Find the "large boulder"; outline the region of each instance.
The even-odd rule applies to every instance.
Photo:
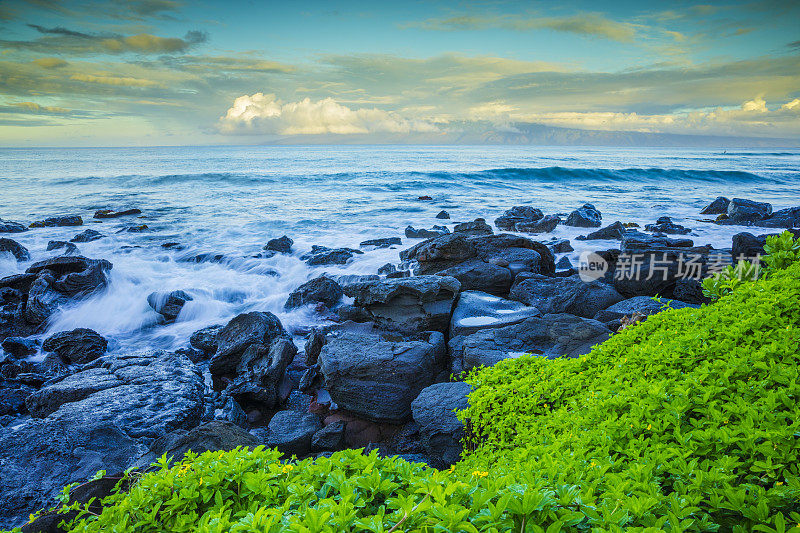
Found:
[[[30,260],[30,253],[24,246],[13,240],[8,238],[0,238],[0,253],[7,252],[11,254],[18,262],[26,261]]]
[[[279,337],[289,337],[278,318],[270,312],[249,312],[237,316],[232,319],[218,332],[216,337],[217,349],[209,367],[212,374],[224,375],[234,373],[245,350],[252,344],[269,345],[275,339]]]
[[[796,207],[791,207],[773,212],[772,215],[765,219],[755,221],[753,224],[755,226],[773,228],[800,228],[800,206]]]
[[[337,282],[330,278],[325,276],[321,276],[303,284],[291,293],[284,305],[285,310],[295,309],[304,305],[321,303],[330,308],[339,303],[344,293],[341,286]]]
[[[500,230],[515,231],[517,224],[530,224],[544,217],[543,212],[539,209],[528,206],[515,206],[504,212],[504,214],[495,220],[495,224]]]
[[[701,211],[700,214],[714,214],[712,215],[726,214],[730,203],[730,201],[728,198],[720,196],[718,197]]]
[[[534,274],[523,273],[518,276],[510,292],[510,298],[534,307],[545,314],[562,313],[567,313],[591,319],[597,312],[623,300],[624,297],[608,284],[598,281],[585,282],[577,275],[561,278],[555,278]]]
[[[45,340],[42,346],[44,351],[56,353],[65,363],[78,364],[85,364],[102,356],[106,351],[108,343],[105,338],[93,330],[85,328],[78,328],[73,330],[56,333]]]
[[[182,290],[176,290],[169,292],[154,292],[148,295],[147,301],[151,308],[157,313],[163,316],[168,323],[176,320],[185,304],[189,301],[193,300],[192,296]]]
[[[443,334],[436,332],[430,332],[413,341],[384,335],[344,332],[338,336],[328,339],[319,356],[320,369],[325,379],[326,388],[335,405],[373,422],[401,423],[407,420],[411,413],[411,403],[424,387],[434,382],[439,372],[443,370],[446,353]]]
[[[452,339],[450,343],[454,360],[454,370],[469,370],[478,366],[491,366],[504,359],[530,354],[548,358],[575,357],[588,353],[591,347],[608,339],[612,333],[605,325],[597,321],[562,313],[529,318],[520,323],[495,329],[484,329],[463,338]]]
[[[0,526],[11,526],[23,523],[30,512],[53,505],[53,499],[65,484],[84,481],[102,469],[117,473],[131,466],[155,439],[177,429],[189,429],[199,424],[203,411],[203,379],[189,360],[182,356],[158,352],[132,355],[106,356],[90,363],[74,374],[50,383],[29,397],[27,403],[33,417],[14,430],[5,432],[0,437],[0,478],[3,482],[1,486]]]
[[[586,228],[591,227],[600,227],[602,218],[600,211],[596,209],[594,205],[588,203],[571,212],[568,216],[565,222],[565,226],[582,227]]]
[[[658,313],[668,308],[673,309],[679,309],[689,307],[696,308],[700,305],[686,303],[678,300],[658,299],[646,296],[640,296],[621,301],[612,305],[605,309],[598,312],[594,317],[594,319],[605,323],[621,319],[624,317],[632,317],[638,314],[642,318]]]
[[[456,417],[456,412],[468,408],[467,396],[471,391],[470,385],[462,382],[450,382],[430,385],[421,391],[419,395],[411,404],[413,419],[418,425],[422,444],[428,454],[438,460],[440,467],[446,467],[457,462],[461,458],[462,445],[461,441],[464,437],[464,428],[462,422]]]
[[[286,381],[286,370],[293,360],[298,350],[290,338],[277,337],[268,344],[255,343],[248,346],[241,356],[231,383],[225,391],[243,408],[248,411],[255,409],[263,413],[275,408],[289,396],[289,385]]]
[[[747,232],[743,232],[733,235],[732,242],[731,254],[735,262],[739,258],[754,258],[765,254],[766,235],[757,236]]]
[[[276,448],[286,456],[294,456],[301,457],[309,454],[312,446],[312,437],[322,428],[322,424],[317,415],[289,410],[291,411],[279,411],[273,416],[263,437],[264,443],[269,447]]]
[[[728,221],[732,223],[750,223],[765,219],[771,215],[773,210],[772,205],[768,203],[758,202],[746,199],[735,198],[730,201],[727,211]]]
[[[460,295],[451,319],[449,332],[451,338],[460,335],[468,335],[481,329],[502,327],[520,322],[533,316],[537,316],[541,314],[537,308],[524,305],[519,302],[500,298],[487,293],[476,291],[464,291]]]
[[[387,279],[354,284],[347,287],[347,295],[354,297],[355,306],[365,309],[376,323],[386,329],[409,333],[432,330],[445,332],[449,325],[450,317],[455,299],[461,289],[461,285],[456,278],[445,276],[416,276],[408,278]]]

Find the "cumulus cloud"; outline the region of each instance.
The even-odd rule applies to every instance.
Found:
[[[257,93],[238,97],[220,120],[219,129],[224,134],[271,134],[294,135],[331,134],[396,133],[423,132],[436,131],[435,126],[429,122],[417,120],[408,120],[396,114],[374,108],[351,109],[330,98],[313,101],[308,98],[300,101],[283,103],[271,94]]]

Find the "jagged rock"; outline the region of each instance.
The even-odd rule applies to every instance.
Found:
[[[394,245],[402,245],[402,240],[398,237],[390,237],[388,238],[384,238],[372,239],[361,242],[359,245],[363,247],[370,246],[378,248],[387,248]]]
[[[772,205],[768,203],[757,202],[747,199],[733,198],[728,206],[727,214],[729,223],[744,223],[760,221],[769,217],[773,213]]]
[[[56,353],[62,360],[68,363],[84,364],[94,360],[101,356],[106,352],[107,346],[107,340],[102,336],[93,330],[84,328],[79,328],[73,330],[56,333],[45,340],[42,346],[42,350]]]
[[[604,323],[622,319],[624,317],[631,317],[636,314],[641,315],[643,318],[663,311],[665,305],[669,305],[670,308],[679,309],[688,307],[697,308],[699,305],[663,298],[657,300],[651,297],[645,296],[640,296],[621,301],[612,305],[605,309],[598,312],[594,317],[594,319]]]
[[[426,239],[438,237],[450,233],[446,227],[442,226],[435,226],[431,229],[416,229],[409,225],[405,230],[405,237],[410,238],[420,239],[418,238]]]
[[[608,339],[611,334],[610,330],[600,322],[567,314],[548,314],[541,317],[532,317],[520,323],[501,328],[480,330],[464,338],[451,340],[452,355],[455,369],[469,370],[477,366],[491,366],[504,359],[520,356],[529,353],[547,358],[574,357],[588,353],[591,347]]]
[[[588,203],[570,213],[565,222],[565,226],[582,227],[601,227],[602,214],[591,204]]]
[[[659,218],[656,222],[656,224],[649,224],[645,226],[645,230],[661,234],[676,234],[683,235],[691,233],[691,229],[685,227],[674,223],[670,217],[665,216]]]
[[[35,339],[16,337],[7,337],[2,342],[2,347],[5,352],[10,354],[13,358],[21,359],[37,353],[39,348],[39,341]]]
[[[612,287],[599,281],[586,282],[576,275],[564,278],[555,278],[534,274],[523,273],[518,276],[510,292],[510,298],[537,308],[544,314],[567,313],[587,318],[593,317],[597,312],[623,300],[623,296]]]
[[[569,258],[565,256],[564,255],[556,264],[556,269],[559,270],[569,270],[573,268],[573,266]]]
[[[397,269],[394,264],[391,263],[387,263],[381,267],[378,268],[377,273],[380,275],[386,275],[393,274],[398,272]]]
[[[291,310],[309,304],[324,303],[329,309],[339,303],[344,293],[342,287],[335,281],[325,276],[321,276],[305,283],[293,291],[289,296],[284,305],[284,310]]]
[[[225,391],[248,412],[252,409],[256,409],[261,412],[274,409],[289,396],[288,384],[285,380],[285,372],[297,353],[297,349],[291,339],[278,337],[268,345],[262,344],[251,344],[243,353],[235,371],[235,377],[232,383]]]
[[[800,206],[796,207],[792,207],[776,211],[768,218],[762,220],[758,220],[753,223],[753,226],[773,228],[796,228],[800,227]]]
[[[274,415],[269,424],[267,432],[263,435],[265,444],[269,447],[276,448],[286,456],[296,456],[300,457],[310,454],[313,435],[323,427],[317,415],[292,411],[280,411]]]
[[[336,315],[339,322],[343,322],[350,321],[358,323],[370,322],[372,318],[370,314],[366,310],[362,308],[347,304],[343,304],[336,309]]]
[[[689,248],[695,244],[691,239],[685,238],[673,238],[662,236],[646,234],[635,230],[627,230],[622,239],[621,248],[623,252],[653,250],[668,248]]]
[[[215,353],[217,349],[217,334],[223,329],[224,325],[212,325],[194,332],[190,337],[189,341],[191,346],[202,352],[207,356]]]
[[[574,249],[568,239],[560,239],[550,242],[546,242],[547,247],[551,250],[552,253],[566,253],[574,251]]]
[[[499,229],[504,230],[511,231],[515,230],[518,223],[531,223],[544,217],[543,212],[539,209],[528,206],[515,206],[505,212],[502,216],[495,219],[495,224]]]
[[[344,443],[345,430],[346,426],[346,422],[342,420],[337,420],[319,430],[313,435],[311,443],[311,450],[315,452],[326,451],[335,451],[341,448]]]
[[[46,248],[46,251],[51,251],[60,249],[64,249],[63,255],[79,255],[79,251],[78,247],[74,244],[69,242],[63,241],[49,241]]]
[[[534,307],[526,306],[518,302],[497,297],[490,294],[476,291],[464,291],[460,295],[450,323],[449,333],[451,338],[460,335],[468,335],[481,329],[502,327],[520,322],[533,316],[538,316],[542,313]]]
[[[700,214],[717,215],[722,214],[726,214],[731,200],[722,196],[718,197],[701,211]]]
[[[228,421],[244,429],[249,429],[250,425],[246,414],[241,407],[232,397],[228,396],[225,400],[219,417],[217,419]]]
[[[493,234],[493,230],[486,222],[484,218],[476,218],[474,221],[470,222],[461,223],[454,226],[453,233],[459,233],[470,236],[489,235]]]
[[[322,348],[327,342],[326,336],[314,328],[307,336],[304,349],[306,365],[311,366],[316,364],[318,359],[319,354]]]
[[[522,222],[518,222],[515,226],[516,231],[533,234],[544,233],[548,233],[554,231],[558,224],[561,223],[561,218],[556,215],[547,215],[542,218],[535,221]]]
[[[12,239],[4,238],[0,238],[0,253],[7,252],[14,256],[15,259],[19,262],[30,260],[30,254],[27,248]]]
[[[442,210],[434,217],[437,219],[443,220],[450,219],[450,216],[448,212],[444,210]]]
[[[411,403],[424,387],[432,383],[443,368],[446,354],[443,335],[438,332],[427,332],[418,340],[394,340],[390,337],[344,331],[339,337],[330,338],[321,351],[319,361],[326,385],[332,399],[338,406],[368,420],[376,422],[402,423],[411,415]]]
[[[140,209],[137,208],[127,209],[128,210],[117,211],[110,209],[96,210],[94,216],[95,219],[100,219],[117,218],[123,216],[133,215],[137,215],[142,213]]]
[[[97,231],[92,229],[87,229],[82,232],[78,234],[69,241],[71,242],[76,243],[84,243],[93,241],[104,237],[104,235]]]
[[[0,233],[18,233],[23,232],[29,229],[23,225],[19,223],[0,219]]]
[[[376,324],[387,329],[410,333],[429,330],[446,331],[449,324],[453,303],[462,286],[455,278],[444,276],[416,276],[409,278],[387,279],[352,285],[346,289],[348,296],[354,297],[355,305],[364,309]]]
[[[147,300],[148,304],[159,314],[160,314],[169,322],[176,320],[179,315],[181,310],[187,302],[193,300],[192,296],[181,290],[167,292],[154,292],[148,295]]]
[[[622,223],[617,221],[612,224],[601,229],[590,233],[584,238],[580,240],[621,240],[625,234],[626,230]]]
[[[234,373],[242,358],[242,354],[252,344],[270,345],[274,339],[280,337],[289,338],[279,319],[273,314],[269,312],[251,312],[236,316],[217,333],[217,351],[211,361],[209,368],[212,374],[222,375]]]
[[[364,254],[359,250],[344,248],[331,249],[327,247],[314,245],[311,251],[301,256],[301,260],[312,266],[338,264],[345,264],[356,254]]]
[[[30,396],[26,402],[33,417],[15,430],[0,434],[0,477],[3,481],[0,525],[16,525],[25,521],[30,512],[51,506],[54,498],[65,484],[86,480],[102,469],[112,472],[120,472],[131,466],[153,440],[177,429],[190,429],[198,424],[203,412],[203,378],[186,357],[163,353],[107,356],[90,363],[74,374],[50,383]]]
[[[456,412],[468,408],[467,396],[471,391],[471,386],[462,382],[435,383],[422,390],[411,406],[414,421],[418,424],[422,444],[426,452],[431,456],[437,459],[442,467],[446,467],[457,462],[461,458],[462,445],[461,441],[464,436],[464,428],[462,422],[457,419]]]
[[[765,253],[764,247],[766,243],[766,239],[767,235],[756,236],[747,232],[742,232],[733,236],[732,242],[731,254],[735,262],[740,258],[753,258],[759,256],[763,256]]]
[[[281,237],[269,240],[265,246],[264,245],[264,250],[274,251],[275,252],[287,254],[291,253],[294,242],[292,239],[285,235]]]

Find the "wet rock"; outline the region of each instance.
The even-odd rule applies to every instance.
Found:
[[[331,249],[327,247],[314,245],[311,251],[301,256],[301,260],[305,261],[309,265],[313,266],[339,264],[345,264],[356,254],[364,254],[359,250],[344,248]]]
[[[541,314],[537,308],[524,305],[519,302],[500,298],[487,293],[475,291],[464,291],[460,295],[451,319],[449,331],[451,338],[460,335],[468,335],[482,329],[502,327],[520,322],[533,316],[537,316]]]
[[[623,252],[654,250],[669,248],[689,248],[695,244],[691,239],[685,238],[672,238],[663,236],[646,234],[635,230],[627,230],[623,237],[621,247]]]
[[[548,233],[554,231],[558,224],[561,223],[561,218],[556,215],[547,215],[542,218],[531,222],[518,222],[515,227],[516,231],[533,234],[544,233]]]
[[[3,481],[3,504],[0,508],[0,524],[18,524],[24,522],[30,512],[52,505],[53,499],[65,484],[85,481],[101,469],[118,472],[130,467],[152,441],[176,429],[189,429],[197,425],[203,412],[203,379],[188,359],[163,352],[120,356],[106,356],[90,363],[74,374],[48,384],[27,399],[28,407],[34,417],[13,431],[0,434],[0,477]]]
[[[474,259],[438,272],[437,275],[454,277],[460,282],[463,290],[476,290],[498,295],[506,295],[512,284],[513,276],[506,263],[500,265],[483,261],[478,259]]]
[[[412,403],[411,407],[414,421],[418,424],[422,444],[427,454],[437,459],[442,467],[446,467],[457,462],[461,458],[462,445],[461,441],[464,437],[464,427],[457,417],[455,412],[468,408],[467,396],[471,391],[470,385],[462,382],[451,382],[434,384],[426,387]]]
[[[391,237],[387,238],[372,239],[361,242],[360,246],[364,247],[371,246],[377,248],[387,248],[394,245],[402,245],[402,240],[398,237]]]
[[[181,290],[167,292],[154,292],[148,295],[147,301],[151,308],[157,313],[161,315],[169,322],[175,321],[179,315],[181,310],[188,301],[192,301],[193,297],[187,293]]]
[[[414,340],[350,332],[344,332],[337,337],[330,338],[321,351],[319,361],[326,385],[332,399],[340,408],[348,410],[358,416],[375,422],[398,423],[406,421],[411,413],[411,403],[424,387],[432,383],[443,368],[446,354],[443,335],[438,332],[429,332]]]
[[[527,353],[547,358],[574,357],[588,353],[591,347],[608,339],[612,332],[600,322],[567,314],[548,314],[541,317],[530,318],[520,323],[501,328],[481,330],[463,338],[458,344],[451,341],[451,347],[456,348],[451,355],[458,361],[453,365],[468,370],[480,365],[491,366],[504,359],[518,357]]]
[[[92,229],[87,229],[82,232],[78,234],[69,241],[71,242],[76,243],[82,243],[91,242],[99,239],[104,237],[104,235],[97,231]]]
[[[670,217],[664,216],[658,219],[655,224],[649,224],[644,227],[646,231],[654,232],[660,234],[676,234],[683,235],[691,233],[691,229],[685,227],[674,223]]]
[[[253,409],[263,412],[276,408],[289,396],[291,384],[285,380],[287,366],[291,364],[298,350],[291,339],[278,337],[269,344],[252,344],[243,353],[235,371],[233,382],[225,391],[248,413]]]
[[[559,260],[556,264],[556,269],[559,270],[569,270],[573,268],[573,266],[569,258],[565,256],[560,259]]]
[[[293,291],[289,296],[284,305],[285,310],[295,309],[304,305],[322,303],[329,308],[333,308],[341,299],[344,293],[342,287],[335,281],[325,276],[321,276],[305,283]]]
[[[242,354],[252,345],[269,345],[277,338],[290,338],[278,318],[270,312],[249,312],[235,317],[217,333],[217,351],[211,361],[209,369],[212,374],[222,375],[235,373],[242,359]]]
[[[392,274],[397,272],[397,269],[394,264],[390,263],[387,263],[378,269],[377,273],[380,275],[385,275]]]
[[[41,221],[32,223],[30,227],[60,227],[79,226],[83,224],[82,218],[78,215],[60,215],[62,216],[51,217]]]
[[[326,451],[335,451],[341,449],[344,443],[346,423],[342,420],[337,420],[332,423],[319,430],[313,435],[311,443],[311,450],[315,452]]]
[[[772,205],[768,203],[756,202],[748,199],[734,198],[729,204],[727,212],[728,220],[732,223],[744,223],[760,221],[769,217],[773,213]]]
[[[405,236],[408,238],[421,239],[419,238],[426,239],[433,238],[450,233],[446,227],[440,226],[434,226],[433,229],[416,229],[409,225],[405,230]]]
[[[285,235],[281,237],[269,240],[265,246],[264,245],[264,250],[274,251],[275,252],[287,254],[291,253],[294,242],[292,239]]]
[[[800,206],[775,211],[770,217],[762,220],[758,220],[753,223],[754,226],[773,228],[796,228],[800,227]]]
[[[147,468],[163,456],[172,457],[172,463],[181,461],[187,452],[191,451],[198,455],[208,451],[230,451],[238,447],[245,447],[254,448],[262,444],[255,436],[229,421],[215,420],[191,429],[179,429],[171,432],[154,441],[147,452],[137,459],[135,466],[139,468]]]
[[[224,402],[221,412],[221,417],[217,417],[217,419],[228,421],[244,429],[249,429],[250,425],[246,414],[238,403],[231,397],[227,397]]]
[[[18,233],[23,232],[29,229],[23,225],[19,223],[0,219],[0,233]]]
[[[311,451],[312,439],[315,433],[322,428],[322,424],[316,415],[308,413],[301,413],[294,411],[280,411],[273,416],[268,426],[268,430],[264,436],[264,443],[269,447],[276,448],[286,456],[295,456],[300,457],[308,455]]]
[[[25,414],[28,412],[25,402],[26,398],[31,394],[37,390],[30,386],[18,383],[16,383],[11,386],[3,386],[0,390],[0,416]]]
[[[105,260],[94,260],[79,256],[69,257],[60,256],[35,263],[27,269],[26,273],[39,275],[37,279],[42,279],[43,275],[52,277],[52,280],[48,280],[48,284],[53,290],[70,297],[86,296],[106,286],[108,281],[106,274],[112,267],[111,263]]]
[[[450,219],[450,216],[448,212],[444,210],[441,210],[435,217],[436,219],[445,220]]]
[[[126,227],[118,231],[117,233],[125,233],[123,232],[132,233],[141,233],[149,230],[149,226],[146,224],[142,224],[138,225],[134,225]]]
[[[305,364],[309,366],[316,365],[320,351],[327,341],[326,336],[314,328],[306,338],[306,342],[304,347],[305,359]]]
[[[353,297],[356,306],[364,309],[375,323],[386,329],[410,333],[433,330],[438,331],[446,331],[449,325],[450,316],[455,299],[461,288],[459,281],[454,278],[446,276],[416,276],[410,278],[388,279],[357,284],[347,288],[347,295]]]
[[[495,219],[495,224],[500,230],[515,231],[517,223],[532,223],[544,217],[543,212],[539,209],[534,208],[530,206],[515,206],[508,210],[501,216]]]
[[[476,218],[474,221],[457,224],[452,231],[455,233],[461,233],[470,236],[489,235],[493,234],[493,230],[486,222],[484,218]]]
[[[712,215],[726,214],[731,200],[722,196],[718,197],[701,211],[700,214]]]
[[[105,219],[123,217],[121,216],[137,215],[142,213],[141,209],[133,208],[131,209],[117,211],[110,209],[104,209],[95,211],[93,218],[98,219]]]
[[[370,322],[372,320],[372,316],[363,308],[347,304],[343,304],[336,309],[336,314],[339,321],[342,322],[350,321],[358,323]]]
[[[733,236],[732,242],[731,254],[735,262],[740,258],[753,258],[759,256],[763,256],[765,253],[764,247],[766,243],[766,239],[767,235],[756,236],[747,232],[742,232]]]
[[[0,253],[7,252],[11,254],[19,262],[30,260],[30,253],[26,248],[12,239],[4,238],[0,238]]]
[[[594,316],[594,319],[605,323],[615,320],[619,320],[625,317],[631,317],[638,314],[643,318],[647,317],[665,310],[665,306],[674,309],[679,309],[689,307],[696,308],[700,305],[686,303],[676,300],[671,300],[664,298],[656,299],[646,296],[640,296],[618,302],[599,312]]]
[[[68,363],[84,364],[94,360],[101,356],[106,352],[107,346],[107,340],[102,336],[93,330],[85,328],[78,328],[73,330],[61,332],[55,334],[46,339],[42,345],[44,351],[56,353],[64,361]]]
[[[565,222],[565,226],[582,227],[601,227],[602,214],[591,204],[588,203],[570,213]]]
[[[49,241],[46,248],[46,251],[51,251],[55,250],[64,249],[63,255],[79,255],[79,251],[78,247],[74,244],[69,242],[63,241]]]
[[[569,240],[565,239],[560,239],[550,242],[546,242],[547,247],[551,250],[552,253],[566,253],[574,251],[574,249]]]
[[[39,341],[35,339],[16,337],[7,337],[2,342],[2,349],[16,359],[23,359],[38,352],[39,346]]]
[[[202,352],[207,356],[213,355],[217,349],[217,336],[224,326],[222,325],[212,325],[194,332],[190,337],[189,341],[191,346]]]
[[[617,221],[612,224],[601,229],[590,233],[584,238],[580,240],[621,240],[625,234],[626,230],[622,223]]]
[[[564,278],[555,278],[534,274],[524,273],[518,276],[510,292],[510,298],[537,308],[544,314],[567,313],[591,319],[597,312],[623,300],[623,296],[612,287],[599,281],[585,282],[577,275]]]

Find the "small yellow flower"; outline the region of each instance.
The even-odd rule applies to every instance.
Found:
[[[594,461],[591,462],[591,467],[595,467],[596,466],[596,462]]]
[[[648,424],[647,429],[647,430],[651,430],[652,426],[652,424]]]
[[[199,481],[199,485],[202,485],[203,483],[203,478],[201,477]]]
[[[775,485],[777,486],[780,486],[784,484],[782,481],[779,481],[778,483],[777,481]]]
[[[473,471],[472,475],[482,478],[486,477],[490,474],[489,473],[484,471],[480,471],[476,470],[477,471]]]

